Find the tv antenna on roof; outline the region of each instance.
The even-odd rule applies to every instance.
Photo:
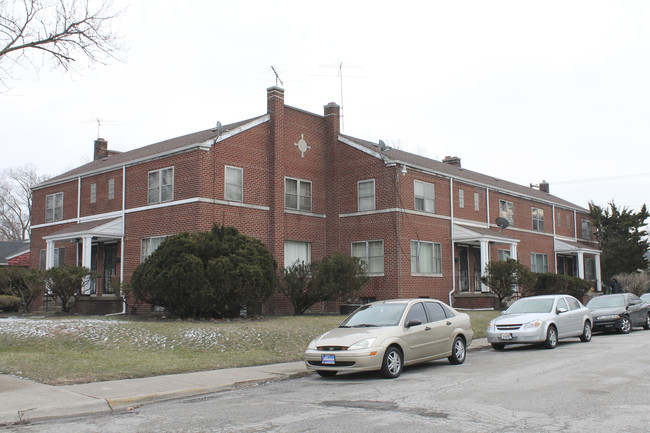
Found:
[[[278,73],[272,65],[271,68],[273,71],[276,77],[276,87],[278,86],[278,80],[283,87],[284,85],[284,84],[280,78]]]

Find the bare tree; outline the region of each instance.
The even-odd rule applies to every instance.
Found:
[[[28,165],[27,166],[18,168],[10,168],[3,170],[0,174],[0,240],[23,240],[29,238],[31,222],[32,190],[30,189],[35,185],[42,182],[46,179],[44,176],[38,176],[34,166]]]
[[[111,30],[111,21],[120,14],[113,11],[110,0],[0,0],[0,83],[9,78],[12,67],[25,64],[34,66],[34,55],[40,52],[44,59],[52,62],[54,68],[61,66],[67,71],[79,55],[86,57],[92,62],[104,63],[106,59],[115,57],[116,53],[122,49],[120,38]]]
[[[616,280],[621,284],[625,292],[629,292],[639,296],[645,293],[650,287],[650,275],[646,272],[638,272],[634,273],[622,274],[615,275]]]

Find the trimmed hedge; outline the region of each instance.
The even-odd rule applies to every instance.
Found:
[[[541,273],[536,275],[536,281],[532,288],[526,292],[526,296],[553,294],[565,294],[573,296],[581,301],[592,286],[591,282],[580,278],[550,273]]]
[[[19,311],[20,306],[21,302],[20,298],[14,296],[4,295],[0,295],[0,312],[15,312]]]

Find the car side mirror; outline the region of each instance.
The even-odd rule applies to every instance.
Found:
[[[408,328],[415,326],[421,325],[423,323],[419,320],[416,319],[409,321],[406,326]]]
[[[561,307],[557,309],[557,314],[562,314],[567,312],[568,310],[567,308]]]

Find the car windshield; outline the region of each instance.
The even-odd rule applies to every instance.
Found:
[[[348,317],[345,321],[341,323],[340,327],[374,327],[397,326],[407,305],[406,303],[388,303],[384,304],[371,304],[363,306],[358,309]]]
[[[588,308],[596,309],[599,308],[609,308],[624,307],[625,305],[624,296],[603,296],[601,297],[596,297],[590,300],[587,305]]]
[[[505,312],[505,314],[514,314],[537,313],[547,313],[551,312],[553,306],[554,298],[523,298],[513,303]]]

